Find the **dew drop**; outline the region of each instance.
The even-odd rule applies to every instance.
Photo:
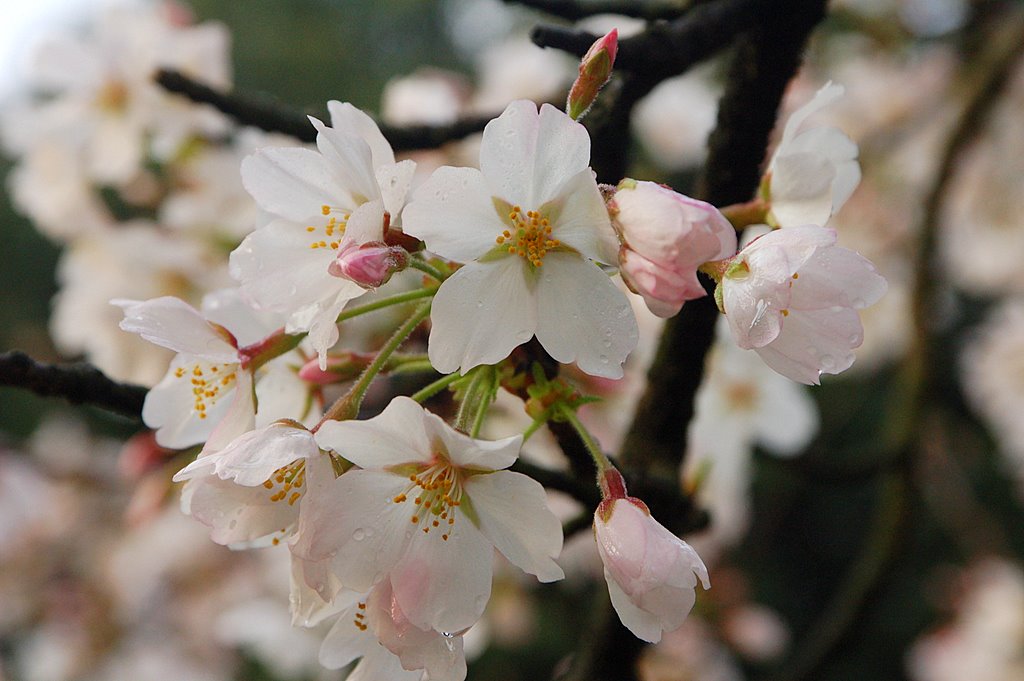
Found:
[[[237,520],[231,520],[229,524],[229,529],[233,530],[236,528],[237,524]]]
[[[858,309],[866,307],[866,301],[863,299],[858,297],[853,299],[851,303],[852,307]]]
[[[365,529],[361,528],[357,528],[353,533],[352,538],[356,541],[362,541],[366,537],[366,533]]]

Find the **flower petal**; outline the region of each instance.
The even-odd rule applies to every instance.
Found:
[[[251,542],[270,535],[283,534],[292,529],[298,517],[299,506],[270,501],[271,493],[262,487],[246,487],[213,476],[209,476],[189,481],[194,488],[190,498],[190,513],[195,519],[211,528],[211,540],[222,545],[231,545]]]
[[[606,206],[598,188],[593,172],[588,168],[584,168],[566,182],[560,194],[551,201],[557,206],[558,216],[553,227],[552,236],[591,259],[604,264],[614,264],[619,244],[610,220]]]
[[[448,530],[449,538],[446,542],[438,531],[426,533],[414,532],[401,559],[390,573],[396,599],[411,623],[422,629],[433,629],[443,632],[457,632],[469,628],[480,618],[488,601],[491,589],[493,558],[493,547],[470,520],[462,515]]]
[[[756,350],[766,364],[778,373],[800,383],[816,384],[820,382],[819,373],[840,373],[852,365],[855,358],[852,349],[860,346],[863,340],[863,329],[857,311],[847,308],[831,308],[823,310],[795,310],[786,318],[782,332],[774,342]]]
[[[350,194],[354,203],[336,206],[342,208],[353,208],[361,203],[381,198],[372,159],[372,152],[365,140],[355,134],[325,126],[320,120],[309,117],[317,131],[317,148],[323,156],[330,174],[338,185]]]
[[[324,157],[316,152],[309,149],[294,147],[279,148],[269,147],[260,150],[244,159],[241,165],[241,174],[244,187],[263,209],[274,215],[296,222],[303,223],[322,220],[322,205],[348,209],[354,207],[355,202],[348,187],[339,184],[334,178]]]
[[[494,261],[483,263],[472,262],[461,268],[443,283],[434,298],[431,313],[432,328],[429,336],[428,353],[431,363],[440,373],[464,372],[480,364],[493,364],[507,357],[515,347],[530,340],[537,327],[537,308],[526,277],[526,262],[520,257],[505,257]]]
[[[376,178],[381,191],[384,207],[392,217],[392,225],[400,225],[400,214],[405,204],[413,179],[416,168],[416,162],[407,159],[395,164],[377,166]]]
[[[215,330],[197,310],[178,298],[167,296],[143,301],[116,299],[110,302],[122,308],[125,316],[120,323],[120,328],[126,331],[139,334],[145,340],[180,353],[204,359],[216,363],[235,363],[239,362],[237,349]]]
[[[387,165],[395,164],[395,158],[391,146],[381,132],[377,124],[369,115],[347,102],[343,103],[336,100],[330,100],[327,105],[331,120],[331,126],[336,129],[357,135],[368,145],[371,151],[373,167],[378,168]]]
[[[403,231],[424,241],[429,250],[443,257],[465,263],[475,260],[496,246],[496,238],[508,227],[497,212],[484,176],[478,170],[470,168],[456,168],[445,166],[435,171],[416,191],[401,215]]]
[[[436,437],[440,437],[447,447],[449,458],[456,466],[478,470],[499,470],[511,466],[518,457],[522,444],[522,436],[518,435],[495,441],[478,440],[452,429],[440,418],[432,414],[428,414],[428,430]]]
[[[537,576],[541,582],[551,582],[564,577],[564,571],[553,561],[561,552],[563,540],[561,524],[548,507],[546,493],[541,485],[527,476],[509,471],[498,471],[493,473],[470,476],[465,483],[466,493],[470,498],[481,531],[509,561],[526,572]]]
[[[546,351],[556,360],[563,363],[576,362],[581,370],[592,375],[618,379],[623,375],[622,364],[638,342],[638,326],[632,309],[625,296],[599,267],[576,254],[565,252],[552,252],[547,254],[539,272],[537,288],[538,321],[536,335]]]
[[[326,421],[316,432],[316,441],[320,446],[335,451],[361,468],[369,470],[378,470],[413,462],[430,462],[432,446],[424,424],[425,416],[429,416],[419,404],[403,395],[393,399],[378,416],[366,420]]]
[[[404,490],[408,480],[400,476],[378,471],[350,470],[331,483],[322,494],[310,489],[304,498],[297,539],[290,549],[298,559],[317,561],[332,557],[331,570],[343,587],[366,592],[397,562],[412,530],[408,514],[402,504],[397,504],[392,500]],[[322,595],[326,584],[309,584]]]

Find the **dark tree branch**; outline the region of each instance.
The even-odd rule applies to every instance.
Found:
[[[677,18],[688,10],[693,3],[689,0],[504,0],[508,3],[523,5],[558,17],[573,21],[601,14],[616,14],[653,21],[661,19],[668,20]]]
[[[643,73],[646,78],[662,78],[681,73],[729,45],[736,36],[773,18],[791,14],[787,9],[792,3],[783,4],[764,0],[717,0],[695,6],[678,19],[670,22],[659,21],[652,23],[643,33],[620,40],[615,66],[616,70]],[[599,36],[588,32],[556,26],[537,26],[530,35],[534,43],[542,47],[553,47],[581,57]]]
[[[799,66],[805,42],[812,29],[824,16],[824,0],[799,0],[788,3],[778,19],[752,31],[740,44],[733,59],[726,90],[721,100],[717,125],[709,140],[709,154],[698,192],[701,198],[719,206],[744,201],[754,193],[760,178],[760,168],[785,87]],[[693,414],[695,394],[703,378],[705,357],[711,344],[718,314],[711,295],[685,304],[681,313],[667,323],[658,351],[648,373],[648,384],[625,442],[622,457],[628,466],[672,476],[678,471],[684,453],[688,426]],[[704,279],[705,290],[712,291],[711,281]]]
[[[265,99],[260,99],[235,92],[226,93],[207,86],[184,75],[178,71],[163,69],[156,72],[155,81],[168,92],[182,95],[195,102],[209,104],[242,124],[256,127],[266,131],[286,134],[305,142],[315,142],[316,132],[305,114],[282,106]],[[448,125],[438,126],[423,125],[400,127],[381,124],[380,129],[396,152],[437,148],[448,142],[461,139],[482,130],[493,116],[473,116],[460,119]]]
[[[0,354],[0,385],[23,388],[45,397],[61,397],[74,404],[90,404],[124,416],[141,420],[141,410],[148,389],[142,386],[120,383],[112,380],[96,368],[86,363],[55,365],[39,363],[21,351],[11,351]]]

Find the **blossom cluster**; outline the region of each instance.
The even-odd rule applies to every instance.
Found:
[[[513,100],[482,132],[477,167],[440,166],[426,177],[413,158],[399,159],[372,117],[349,104],[331,100],[326,121],[310,116],[315,148],[238,130],[227,148],[210,141],[231,128],[218,114],[194,107],[180,116],[148,76],[157,65],[187,69],[190,50],[215,50],[226,65],[217,27],[187,27],[182,16],[151,17],[144,35],[126,39],[116,15],[74,56],[55,46],[44,55],[93,70],[62,85],[40,111],[15,182],[20,204],[50,235],[71,245],[63,267],[67,285],[56,315],[89,315],[95,301],[74,300],[74,282],[116,247],[139,253],[141,279],[97,288],[122,329],[174,354],[161,380],[165,357],[143,362],[97,333],[66,334],[68,350],[85,352],[109,374],[151,383],[142,416],[159,446],[195,455],[173,478],[182,484],[181,509],[209,528],[212,541],[237,549],[286,546],[291,566],[292,621],[307,627],[332,621],[318,658],[331,669],[357,663],[349,678],[460,680],[467,676],[463,636],[481,620],[491,594],[494,552],[543,583],[561,579],[562,527],[540,482],[512,469],[527,437],[546,421],[571,423],[593,456],[602,500],[594,511],[594,534],[612,604],[626,627],[649,643],[680,627],[696,602],[696,584],[711,587],[707,568],[694,549],[653,518],[575,415],[582,402],[571,388],[543,376],[542,363],[572,365],[589,378],[619,380],[640,336],[634,300],[662,319],[679,314],[687,302],[712,294],[735,344],[787,379],[808,385],[849,368],[864,337],[858,312],[881,298],[887,284],[867,259],[841,246],[828,222],[858,184],[857,147],[835,127],[806,127],[806,118],[842,93],[831,84],[789,120],[754,203],[723,210],[653,182],[624,178],[615,186],[599,185],[591,163],[591,138],[580,122],[615,62],[614,31],[586,55],[566,112],[525,99]],[[115,130],[123,137],[96,145],[60,141],[74,162],[62,168],[76,202],[95,209],[73,222],[69,210],[42,200],[34,170],[71,119],[84,117],[98,128],[84,136],[92,142]],[[487,440],[479,435],[496,394],[505,389],[527,399],[530,429]],[[364,398],[379,374],[419,373],[425,387],[411,396],[395,396],[375,417],[361,418]],[[360,351],[349,321],[385,309],[400,313],[385,343]],[[124,201],[153,213],[154,223],[116,221],[96,188],[111,185]],[[427,410],[422,403],[448,389],[458,408]],[[419,344],[413,335],[430,318],[425,351],[397,352]],[[226,68],[195,73],[211,83],[227,84]],[[743,244],[737,229],[760,224],[763,234]],[[110,59],[88,56],[95,46],[117,53]],[[102,66],[128,62],[133,70],[105,72]],[[67,68],[43,60],[39,67],[52,74]]]

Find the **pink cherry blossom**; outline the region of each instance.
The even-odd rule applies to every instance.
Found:
[[[625,485],[619,472],[611,468],[602,478],[604,498],[595,511],[594,520],[595,535],[612,604],[624,625],[639,638],[652,643],[660,641],[663,631],[673,631],[681,626],[695,603],[695,589],[698,577],[706,590],[710,587],[707,569],[695,551],[652,517],[646,505],[638,498],[626,496]]]
[[[854,252],[836,245],[836,231],[812,225],[775,230],[753,241],[732,259],[721,281],[721,302],[735,340],[741,348],[754,349],[773,370],[793,380],[807,384],[818,384],[820,373],[839,373],[850,367],[854,361],[853,350],[863,342],[863,329],[857,311],[874,303],[886,292],[887,284],[871,262]]]
[[[685,301],[701,297],[706,293],[697,277],[697,268],[705,262],[731,257],[736,252],[736,236],[734,228],[718,210],[709,204],[677,193],[660,184],[623,179],[609,205],[614,218],[613,222],[622,242],[619,254],[620,271],[629,289],[643,296],[650,311],[661,317],[670,317],[678,313]]]

